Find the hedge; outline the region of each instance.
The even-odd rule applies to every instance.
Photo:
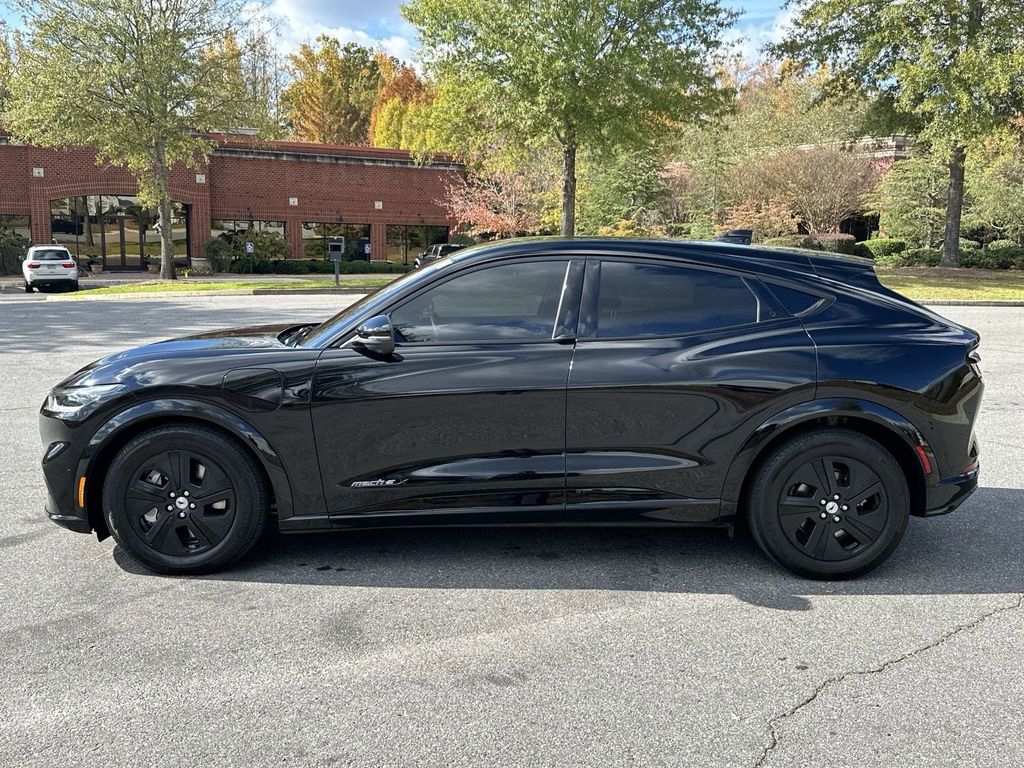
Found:
[[[311,274],[334,274],[334,262],[327,260],[305,259],[289,259],[255,260],[241,258],[230,262],[229,272],[240,274],[286,274],[290,275]],[[410,271],[413,266],[385,261],[360,261],[339,261],[339,270],[340,274],[401,273]]]
[[[961,250],[960,255],[960,266],[987,269],[1024,269],[1024,247],[1018,246],[996,248]]]
[[[881,238],[877,238],[859,243],[857,248],[859,255],[863,255],[876,260],[888,258],[904,251],[908,248],[905,241],[899,239]]]

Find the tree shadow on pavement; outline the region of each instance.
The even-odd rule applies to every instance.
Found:
[[[719,530],[591,528],[399,529],[296,535],[270,534],[256,550],[229,571],[204,577],[213,580],[377,588],[551,590],[617,590],[685,593],[730,594],[751,604],[783,610],[809,610],[808,596],[832,593],[849,595],[928,594],[996,594],[1024,592],[1024,518],[1024,489],[982,488],[954,514],[927,520],[912,518],[905,539],[890,560],[871,573],[853,581],[819,582],[801,579],[771,562],[743,532],[732,540]],[[124,569],[139,573],[145,572],[118,548],[114,556]]]

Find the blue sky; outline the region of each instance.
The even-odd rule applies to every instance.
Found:
[[[402,20],[399,12],[400,0],[336,0],[326,3],[321,0],[267,0],[271,15],[280,19],[281,44],[283,49],[290,50],[304,40],[311,39],[321,33],[333,34],[345,41],[352,41],[367,45],[380,45],[394,55],[404,60],[411,60],[415,44],[415,31]],[[747,38],[741,49],[749,56],[753,56],[759,46],[775,38],[779,24],[785,15],[780,1],[766,0],[724,0],[725,4],[743,12],[734,36]],[[6,5],[5,0],[0,0],[0,16],[16,25],[17,15]]]

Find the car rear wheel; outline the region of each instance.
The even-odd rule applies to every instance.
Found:
[[[851,430],[833,429],[801,435],[777,448],[758,469],[748,495],[748,517],[752,535],[762,549],[777,562],[802,576],[819,579],[849,579],[870,571],[889,557],[901,541],[909,518],[910,502],[906,478],[893,456],[877,441]]]
[[[197,425],[177,425],[152,429],[132,439],[119,451],[111,465],[103,486],[103,506],[108,526],[117,543],[145,567],[164,574],[192,574],[209,572],[224,568],[246,554],[262,535],[268,515],[267,491],[261,468],[250,454],[230,438],[213,429]]]
[[[25,281],[24,285],[24,289],[26,293],[31,293],[32,291],[32,285],[27,281]]]

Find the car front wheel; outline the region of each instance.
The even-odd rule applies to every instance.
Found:
[[[130,440],[115,456],[103,485],[103,507],[108,527],[118,544],[145,567],[161,573],[192,574],[209,572],[224,568],[245,555],[254,546],[262,533],[268,516],[268,497],[262,469],[248,452],[228,436],[205,426],[183,424],[152,429]]]
[[[802,576],[819,579],[851,578],[870,571],[889,557],[902,539],[909,518],[910,503],[907,481],[898,463],[882,445],[868,437],[852,430],[833,429],[805,434],[779,446],[758,469],[748,495],[748,519],[753,538],[770,557]]]

